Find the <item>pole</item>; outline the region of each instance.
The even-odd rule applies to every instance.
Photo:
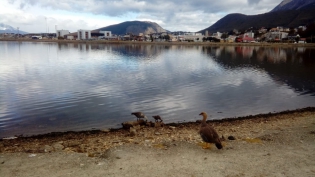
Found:
[[[46,25],[46,37],[47,35],[47,17],[45,17]]]

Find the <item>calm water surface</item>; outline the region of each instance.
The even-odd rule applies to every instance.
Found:
[[[173,122],[194,121],[201,118],[197,115],[203,110],[211,114],[210,119],[217,119],[301,108],[309,106],[315,106],[315,49],[298,48],[234,47],[230,46],[226,47],[143,45],[68,44],[20,42],[0,42],[0,137],[4,137],[23,134],[30,135],[61,131],[72,131],[121,127],[121,122],[135,119],[130,113],[134,111],[143,111],[153,121],[152,116],[159,114],[166,123]]]

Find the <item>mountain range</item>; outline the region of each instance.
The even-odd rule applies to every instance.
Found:
[[[11,26],[1,23],[0,24],[0,33],[12,33],[19,34],[17,33],[22,34],[27,34],[27,32],[21,31],[16,28],[14,28]]]
[[[263,14],[253,15],[247,15],[239,13],[228,14],[209,27],[197,32],[205,33],[206,30],[210,33],[219,31],[222,32],[228,32],[236,29],[240,31],[245,30],[251,28],[259,28],[263,27],[267,28],[271,28],[279,26],[288,27],[296,27],[309,24],[315,22],[315,0],[283,0],[282,2],[269,12]],[[108,26],[93,30],[94,31],[110,31],[114,34],[118,35],[122,35],[130,33],[137,35],[140,33],[146,34],[155,33],[168,32],[156,23],[147,21],[128,21],[117,24]],[[0,33],[18,33],[23,34],[28,33],[23,31],[19,31],[11,26],[0,23]]]
[[[284,0],[272,10],[271,11],[271,12],[287,10],[297,10],[307,8],[311,6],[314,6],[314,0]]]
[[[297,27],[303,25],[309,24],[315,22],[315,0],[284,0],[277,6],[274,9],[267,13],[255,15],[246,15],[238,13],[229,14],[219,20],[208,28],[198,31],[202,33],[206,31],[210,32],[210,33],[219,31],[222,32],[227,32],[231,31],[235,29],[240,30],[244,30],[248,29],[252,27],[255,28],[259,28],[263,27],[267,28],[271,28],[279,26],[288,27]]]
[[[147,21],[128,21],[122,23],[108,26],[97,29],[95,30],[104,31],[112,31],[113,34],[122,35],[130,33],[138,35],[140,33],[146,34],[155,33],[168,32],[156,23]]]

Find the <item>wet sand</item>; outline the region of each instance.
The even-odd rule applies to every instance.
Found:
[[[144,126],[136,128],[131,134],[129,130],[120,129],[110,130],[101,130],[77,132],[54,133],[30,137],[20,137],[13,139],[0,141],[0,176],[315,176],[315,108],[306,108],[297,110],[229,119],[212,121],[207,121],[218,131],[219,135],[224,137],[224,148],[220,151],[213,145],[208,149],[203,149],[204,145],[198,133],[200,122],[193,122],[177,124],[168,124],[163,126],[151,127]],[[233,136],[237,140],[229,140],[228,136]]]

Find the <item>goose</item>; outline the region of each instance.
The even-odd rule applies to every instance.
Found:
[[[201,112],[199,115],[203,116],[203,118],[201,122],[201,126],[199,132],[200,135],[204,142],[205,141],[207,143],[214,143],[218,149],[222,149],[223,147],[222,145],[218,134],[213,127],[207,124],[206,121],[207,117],[207,113],[205,112]],[[209,146],[205,147],[208,148],[208,147]]]
[[[137,121],[138,120],[142,118],[147,120],[147,117],[141,112],[132,112],[131,115],[135,115],[137,117]]]
[[[154,116],[152,116],[155,120],[155,122],[158,122],[160,119],[160,122],[163,122],[162,118],[158,115]]]

